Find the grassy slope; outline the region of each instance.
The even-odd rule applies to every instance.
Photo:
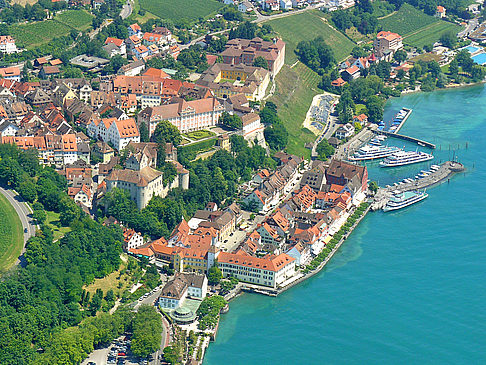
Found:
[[[320,80],[319,75],[300,62],[293,68],[285,65],[276,77],[276,89],[275,93],[270,100],[277,104],[279,116],[285,125],[289,133],[288,152],[301,156],[310,157],[310,151],[304,147],[306,142],[310,142],[315,140],[315,135],[307,129],[302,128],[302,124],[314,96],[319,93],[317,85]]]
[[[286,63],[290,65],[297,61],[297,57],[294,52],[299,41],[313,39],[318,36],[322,36],[326,42],[334,51],[336,59],[340,60],[348,56],[354,45],[354,43],[338,31],[333,28],[320,16],[323,12],[315,11],[308,11],[306,12],[278,19],[272,20],[267,23],[277,32],[278,32],[286,43]]]
[[[14,208],[2,194],[0,194],[0,272],[6,271],[9,268],[14,264],[21,253],[24,242],[22,224]]]
[[[71,31],[71,29],[76,29],[82,31],[87,30],[91,25],[92,15],[83,10],[69,10],[60,14],[56,15],[54,19],[31,23],[14,25],[9,29],[12,35],[29,49],[34,48],[43,44],[47,43],[54,38],[65,35]]]
[[[205,17],[215,12],[224,6],[223,2],[219,2],[215,0],[140,0],[140,7],[161,18],[166,19],[178,20],[183,19],[193,20],[201,17]]]

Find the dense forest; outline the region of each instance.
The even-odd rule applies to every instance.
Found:
[[[83,286],[116,270],[120,264],[121,243],[123,239],[120,229],[104,227],[84,214],[66,195],[66,180],[51,168],[39,166],[35,151],[20,151],[14,146],[0,144],[0,181],[17,189],[22,196],[33,204],[40,228],[34,237],[30,238],[26,247],[24,267],[16,267],[3,276],[0,285],[0,364],[65,363],[76,362],[71,360],[90,351],[100,340],[97,326],[86,327],[83,331],[90,336],[75,336],[69,331],[62,331],[66,328],[79,324],[83,319],[96,313],[101,306],[103,293],[98,293],[90,299],[84,295]],[[45,214],[43,208],[60,212],[63,225],[71,225],[72,231],[54,243],[52,231],[44,222]],[[76,354],[68,354],[67,346],[74,346]],[[42,354],[52,354],[51,359]]]

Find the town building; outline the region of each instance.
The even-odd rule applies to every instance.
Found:
[[[171,104],[145,108],[138,114],[138,123],[147,123],[150,135],[155,131],[157,124],[163,120],[167,120],[177,127],[182,133],[204,129],[216,125],[224,110],[224,108],[215,97],[188,101],[181,99]]]
[[[446,8],[443,6],[438,5],[436,11],[435,16],[439,18],[445,18],[446,16]]]
[[[342,140],[346,138],[350,137],[354,134],[355,130],[354,126],[350,123],[346,123],[338,128],[335,133],[336,138]]]
[[[10,54],[19,52],[16,45],[15,40],[9,35],[2,35],[4,36],[0,36],[0,53]]]
[[[183,273],[177,272],[172,280],[165,285],[159,297],[159,306],[164,309],[170,309],[172,310],[178,308],[184,304],[186,298],[204,299],[207,294],[207,289],[208,283],[206,275],[200,275],[192,273]]]
[[[124,246],[125,250],[129,250],[130,249],[139,247],[143,245],[144,244],[144,240],[143,236],[139,233],[132,229],[125,228],[123,233],[124,239]]]
[[[87,129],[88,135],[96,139],[100,139],[105,142],[111,144],[116,150],[121,151],[131,142],[140,142],[140,136],[138,128],[134,119],[132,118],[121,120],[114,118],[105,118],[100,120],[94,120],[89,124]]]
[[[268,68],[273,78],[277,75],[284,63],[285,57],[285,43],[281,39],[277,39],[273,42],[269,41],[265,41],[257,37],[250,40],[244,39],[233,39],[227,42],[225,50],[220,54],[223,59],[223,63],[233,65],[237,65],[241,63],[251,67],[256,57],[262,57],[268,62]],[[278,5],[279,4],[277,0],[268,0]]]
[[[3,79],[13,80],[19,82],[20,82],[20,69],[16,66],[10,66],[12,67],[8,67],[0,68],[0,77],[5,78]]]
[[[373,43],[373,48],[375,56],[380,60],[385,60],[390,61],[397,50],[403,48],[403,38],[399,34],[388,31],[380,31],[377,35]]]
[[[275,289],[279,287],[282,283],[295,274],[295,266],[296,262],[295,258],[283,253],[279,255],[270,255],[263,258],[259,258],[246,255],[221,252],[218,257],[218,266],[221,270],[224,277],[232,276],[244,282],[270,287]]]
[[[260,67],[249,66],[243,63],[233,64],[226,64],[216,63],[205,71],[198,80],[197,84],[211,89],[216,97],[226,99],[234,95],[243,94],[248,100],[257,101],[261,100],[265,95],[266,90],[270,82],[270,72]]]

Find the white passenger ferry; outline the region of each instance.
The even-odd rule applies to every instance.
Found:
[[[348,159],[352,161],[370,160],[384,158],[389,156],[398,151],[399,151],[399,148],[395,147],[381,146],[365,145],[355,152],[353,156]]]
[[[433,155],[424,152],[414,151],[397,151],[388,157],[380,163],[380,167],[395,167],[400,166],[422,162],[434,159]]]
[[[389,200],[386,205],[383,209],[385,212],[395,210],[401,209],[416,203],[428,197],[428,195],[424,190],[423,192],[419,191],[409,191],[407,192],[398,192],[391,198]]]

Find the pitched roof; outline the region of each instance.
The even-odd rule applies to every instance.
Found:
[[[236,265],[277,272],[288,264],[296,259],[284,253],[280,254],[277,256],[273,255],[262,258],[239,254],[235,254],[226,252],[220,252],[218,259],[218,263],[223,263]]]

